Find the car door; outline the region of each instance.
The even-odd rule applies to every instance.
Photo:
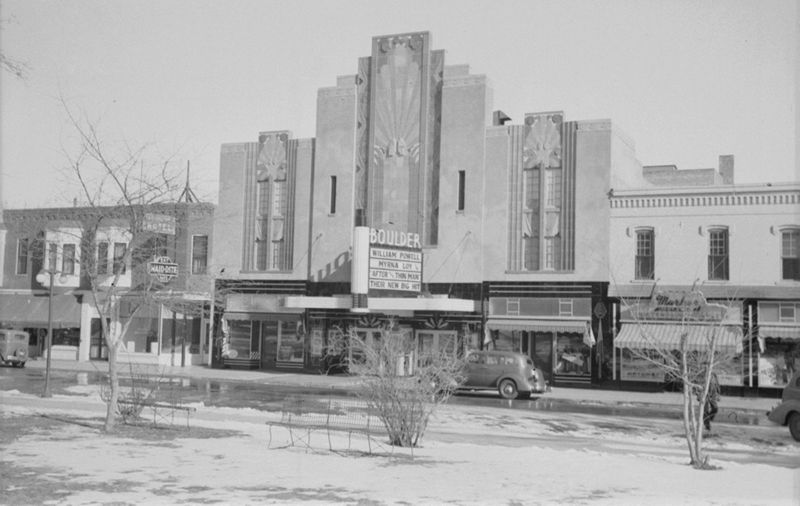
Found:
[[[467,356],[464,372],[465,379],[464,386],[473,387],[480,387],[484,386],[482,383],[486,374],[484,356],[478,353],[472,353]]]

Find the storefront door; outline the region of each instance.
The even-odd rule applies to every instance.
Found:
[[[553,332],[546,332],[537,331],[533,332],[528,332],[529,340],[529,344],[528,348],[530,357],[534,360],[534,364],[541,369],[548,383],[552,383],[553,375]]]

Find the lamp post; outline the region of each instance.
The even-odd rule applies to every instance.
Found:
[[[42,397],[51,397],[50,386],[51,357],[52,347],[52,338],[53,328],[52,313],[55,279],[55,275],[60,275],[59,282],[65,282],[65,277],[59,272],[54,269],[43,269],[36,275],[36,281],[43,285],[48,284],[48,330],[46,338],[46,352],[47,350],[45,377],[45,382]]]

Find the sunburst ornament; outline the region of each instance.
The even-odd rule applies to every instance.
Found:
[[[275,180],[285,179],[286,173],[286,145],[288,138],[287,134],[283,133],[275,134],[264,134],[260,136],[259,141],[261,144],[256,164],[256,177],[258,181]]]
[[[526,127],[525,142],[523,148],[523,168],[529,168],[540,167],[544,169],[561,166],[562,149],[561,140],[561,115],[550,114],[546,115],[532,115],[525,118]]]

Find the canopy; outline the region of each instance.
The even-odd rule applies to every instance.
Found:
[[[614,341],[615,348],[642,349],[657,349],[676,350],[680,349],[681,336],[687,333],[687,349],[694,351],[708,350],[713,336],[716,340],[716,349],[722,352],[734,353],[741,353],[743,336],[740,328],[736,326],[706,325],[650,324],[628,323],[624,325]]]
[[[0,322],[13,325],[17,327],[32,326],[30,327],[47,326],[48,318],[48,295],[41,296],[30,294],[0,294]],[[81,307],[80,296],[65,294],[53,295],[52,318],[53,328],[72,328],[81,326]]]
[[[787,339],[800,340],[800,326],[759,325],[758,330],[759,338],[772,338]]]

